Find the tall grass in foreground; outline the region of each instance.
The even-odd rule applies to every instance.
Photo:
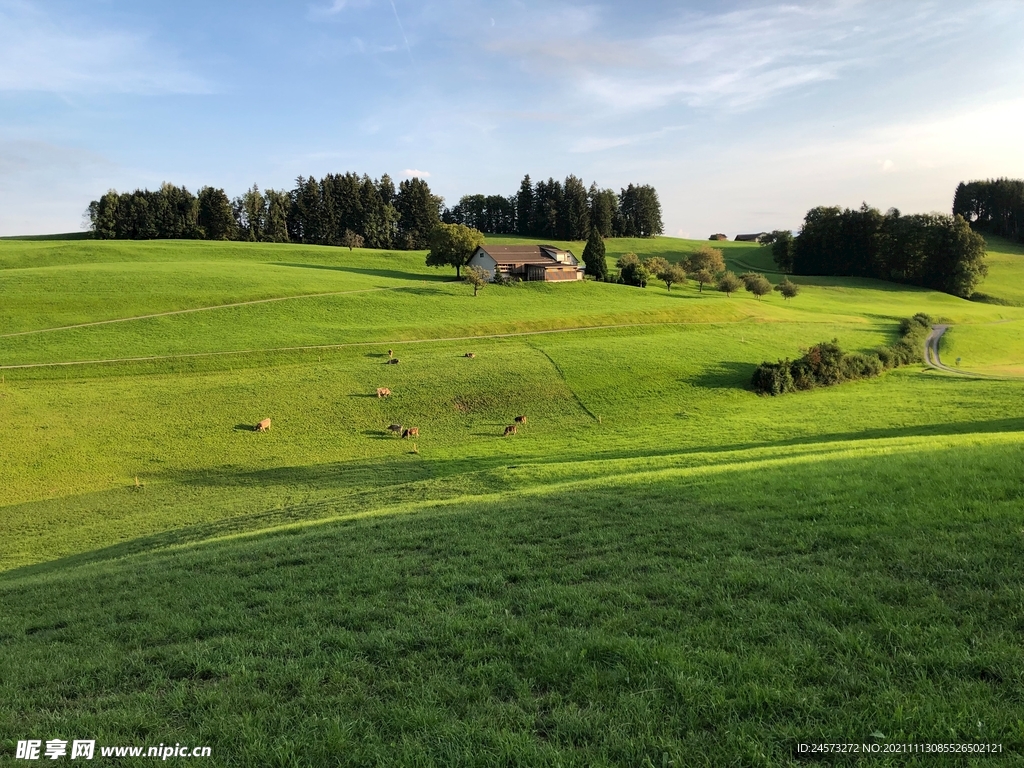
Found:
[[[793,765],[798,741],[999,742],[1011,756],[1024,750],[1024,727],[1018,706],[1024,691],[1024,592],[1021,475],[1024,457],[1013,442],[966,440],[954,448],[914,453],[800,460],[766,470],[739,465],[700,475],[656,472],[559,491],[454,503],[408,515],[305,527],[35,575],[11,575],[0,586],[0,748],[9,753],[14,738],[95,736],[109,743],[195,742],[214,746],[214,765],[590,766]],[[942,764],[930,756],[873,761],[873,765]]]

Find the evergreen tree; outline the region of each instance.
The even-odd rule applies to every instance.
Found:
[[[114,190],[110,190],[97,201],[92,201],[88,209],[93,236],[98,239],[115,239],[118,234],[119,212],[118,208],[120,197]]]
[[[626,189],[622,190],[619,199],[619,208],[620,234],[627,237],[651,237],[663,233],[663,225],[660,204],[656,190],[650,185],[637,186],[630,184]]]
[[[426,182],[418,177],[400,182],[396,198],[395,207],[399,215],[398,225],[400,246],[407,249],[418,249],[428,247],[431,234],[440,223],[440,211],[443,204],[443,199],[432,194]]]
[[[615,224],[618,214],[618,199],[613,190],[607,189],[599,189],[596,183],[592,183],[588,193],[591,226],[596,227],[601,236],[606,238],[615,236]]]
[[[563,233],[566,239],[575,240],[582,240],[588,237],[591,228],[590,223],[590,212],[587,191],[582,181],[573,174],[566,178],[563,190],[565,218]]]
[[[368,176],[364,176],[360,191],[364,223],[363,237],[367,246],[371,248],[390,248],[393,242],[397,213],[392,205],[385,202],[381,194],[381,182],[374,183]]]
[[[224,190],[206,186],[201,189],[198,195],[198,211],[197,222],[202,232],[202,236],[210,240],[232,240],[237,234],[236,224],[232,212],[230,200]]]
[[[283,190],[268,189],[265,193],[265,209],[263,227],[260,237],[261,241],[285,243],[289,241],[288,226],[288,219],[291,202],[290,194]]]
[[[516,230],[518,234],[526,236],[534,234],[534,214],[535,210],[534,193],[530,177],[527,173],[522,180],[519,191],[516,196]]]
[[[607,280],[606,250],[604,241],[597,228],[592,228],[582,255],[586,270],[586,274],[597,280]]]
[[[262,240],[266,214],[266,200],[255,183],[252,188],[248,190],[235,200],[234,205],[235,216],[241,240],[256,242]]]

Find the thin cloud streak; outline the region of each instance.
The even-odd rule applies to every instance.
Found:
[[[521,67],[540,76],[562,81],[565,89],[616,114],[658,109],[676,103],[694,108],[723,107],[744,111],[784,93],[835,80],[854,69],[901,55],[907,42],[919,46],[956,32],[962,20],[958,14],[937,13],[929,6],[898,4],[890,7],[860,2],[835,2],[804,7],[793,5],[764,6],[707,15],[682,12],[661,22],[661,33],[627,40],[616,36],[592,9],[574,14],[562,8],[551,12],[562,20],[531,36],[517,29],[515,37],[491,41],[486,47],[496,54],[518,59]]]

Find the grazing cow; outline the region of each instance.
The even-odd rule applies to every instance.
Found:
[[[525,415],[519,415],[514,418],[514,421],[518,424],[525,424],[527,421],[527,416]]]
[[[260,432],[264,432],[269,430],[271,426],[271,419],[267,418],[261,421],[254,427],[254,431]]]
[[[392,432],[397,434],[403,432],[403,426],[400,424],[390,424],[387,429]]]
[[[381,387],[376,388],[376,394],[378,398],[388,397],[392,394],[389,388]]]
[[[475,358],[475,353],[471,352],[466,352],[468,353],[465,353],[464,357],[469,358]]]
[[[388,355],[389,359],[393,358],[393,350],[391,349],[388,350]]]
[[[417,427],[413,427],[404,430],[402,434],[402,438],[417,437],[419,436],[419,430]]]
[[[517,434],[517,428],[514,424],[506,427],[504,431],[504,436],[513,435]]]
[[[387,361],[387,364],[396,364],[396,366],[400,362],[398,358],[392,358]]]

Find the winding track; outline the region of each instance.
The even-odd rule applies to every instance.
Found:
[[[934,369],[964,377],[980,379],[998,379],[1013,378],[967,371],[956,368],[952,368],[942,363],[939,353],[939,342],[942,336],[950,326],[946,324],[937,324],[932,326],[932,330],[924,342],[924,357],[926,365]]]

